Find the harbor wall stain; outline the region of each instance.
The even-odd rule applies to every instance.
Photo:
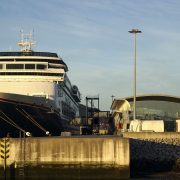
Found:
[[[61,177],[61,179],[77,179],[78,176],[81,179],[95,179],[99,178],[106,179],[110,178],[113,179],[124,179],[129,178],[129,164],[130,160],[129,153],[129,138],[122,138],[118,136],[83,136],[79,137],[55,137],[37,138],[33,137],[22,139],[14,138],[10,138],[10,158],[6,161],[9,169],[8,171],[10,175],[12,174],[10,170],[14,167],[15,172],[15,176],[18,176],[18,172],[22,166],[24,169],[25,177],[34,178],[36,177],[34,175],[36,171],[37,176],[45,179],[44,176],[46,173],[48,177],[52,175],[57,178]],[[0,163],[1,169],[3,166],[3,161],[1,158]]]

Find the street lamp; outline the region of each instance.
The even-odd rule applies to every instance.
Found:
[[[137,33],[141,33],[141,31],[137,29],[132,29],[132,30],[127,32],[135,34],[134,35],[134,102],[133,107],[134,105],[133,112],[133,118],[135,121],[136,117],[136,35]]]
[[[111,97],[112,99],[112,104],[115,96],[113,95],[112,95]]]

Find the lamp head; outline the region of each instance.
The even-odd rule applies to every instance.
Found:
[[[141,33],[143,32],[137,29],[133,29],[127,32],[132,33]]]
[[[30,137],[31,135],[31,133],[30,132],[26,132],[26,136]]]

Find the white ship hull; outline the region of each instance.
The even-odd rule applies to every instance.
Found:
[[[32,42],[27,42],[28,37],[24,42],[23,38],[18,44],[22,47],[22,52],[0,52],[0,135],[7,133],[17,136],[17,132],[21,131],[26,132],[28,129],[32,135],[37,136],[49,135],[49,133],[53,135],[59,135],[63,131],[70,131],[77,130],[77,128],[69,124],[70,121],[79,116],[79,110],[80,94],[77,86],[72,85],[66,74],[68,68],[60,56],[59,58],[56,53],[40,52],[35,52],[31,50]]]

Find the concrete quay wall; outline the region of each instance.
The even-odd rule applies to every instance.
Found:
[[[10,157],[7,161],[7,164],[10,168],[12,165],[17,168],[23,165],[24,163],[26,167],[25,170],[26,177],[31,178],[45,178],[44,174],[48,173],[45,177],[51,178],[51,174],[56,174],[58,179],[60,177],[66,179],[73,179],[73,177],[77,177],[86,178],[90,175],[91,179],[96,179],[99,175],[99,178],[109,178],[113,179],[117,177],[128,178],[129,176],[129,164],[130,160],[129,153],[129,138],[122,138],[118,136],[82,136],[80,137],[56,137],[36,138],[32,137],[28,138],[25,138],[25,141],[15,138],[10,138]],[[4,162],[1,158],[0,163],[1,168]],[[17,169],[13,171],[17,174]],[[124,170],[122,175],[121,170]]]
[[[127,138],[140,139],[146,139],[150,140],[159,139],[180,139],[180,133],[178,132],[125,132],[124,134],[123,132],[123,137]]]
[[[123,133],[123,137],[130,138],[130,153],[131,161],[130,159],[131,167],[131,171],[132,173],[143,172],[150,172],[167,171],[171,171],[176,169],[180,169],[180,133],[172,132],[159,133],[157,132],[125,132],[127,133]]]

